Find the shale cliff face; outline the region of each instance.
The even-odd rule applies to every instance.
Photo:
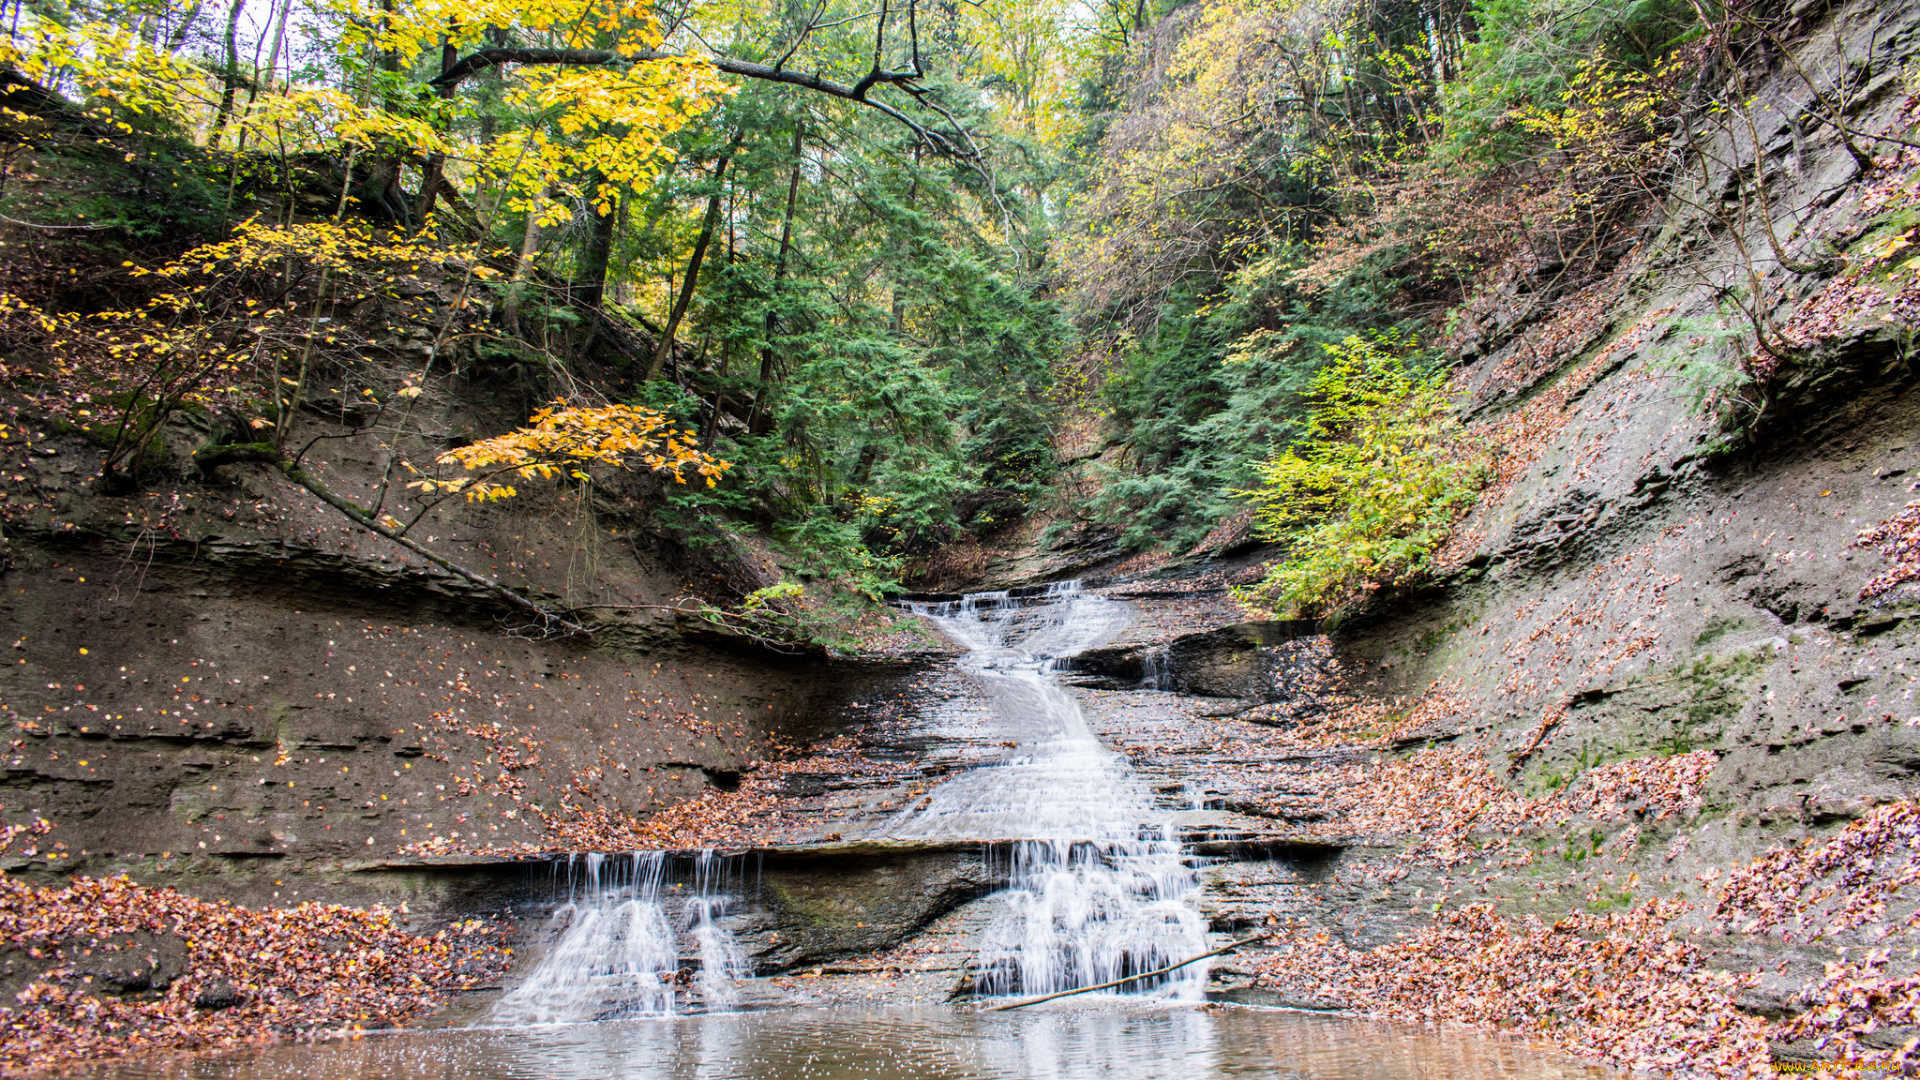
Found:
[[[1912,533],[1898,521],[1871,543],[1860,537],[1913,504],[1920,482],[1920,400],[1910,364],[1913,328],[1920,322],[1920,268],[1900,241],[1920,200],[1920,150],[1892,141],[1856,155],[1847,133],[1912,130],[1920,16],[1911,6],[1797,4],[1794,44],[1767,59],[1750,129],[1690,156],[1681,187],[1612,268],[1570,267],[1548,249],[1522,252],[1468,303],[1448,342],[1469,420],[1500,447],[1493,483],[1421,589],[1382,596],[1323,636],[1283,623],[1236,626],[1226,609],[1087,655],[1092,673],[1214,697],[1217,738],[1240,739],[1252,724],[1279,728],[1297,742],[1296,757],[1214,775],[1208,797],[1374,853],[1397,847],[1387,864],[1351,874],[1372,884],[1305,917],[1355,948],[1420,927],[1438,899],[1484,899],[1553,918],[1662,898],[1688,902],[1678,924],[1711,931],[1717,965],[1762,973],[1741,991],[1746,1008],[1776,1015],[1807,1008],[1828,964],[1901,930],[1913,904],[1881,889],[1911,869],[1906,841],[1876,841],[1920,775],[1920,615],[1910,591],[1873,585],[1891,566],[1881,548]],[[1259,549],[1244,548],[1235,562],[1160,571],[1161,590],[1199,596],[1258,576]],[[1853,896],[1870,913],[1794,928]],[[1822,854],[1751,867],[1755,858],[1811,841]],[[1250,979],[1280,987],[1288,964],[1311,970],[1307,950]],[[1776,334],[1777,357],[1753,346],[1755,318]],[[1325,986],[1280,994],[1291,1003],[1326,1002]],[[1765,191],[1764,213],[1728,209]],[[1857,854],[1858,875],[1824,878]],[[1875,978],[1907,971],[1897,956]]]
[[[1721,756],[1706,792],[1716,827],[1698,830],[1692,854],[1722,860],[1907,795],[1920,761],[1920,711],[1911,699],[1918,633],[1908,593],[1864,598],[1888,560],[1858,537],[1913,502],[1920,451],[1920,404],[1909,363],[1918,289],[1914,264],[1878,258],[1874,241],[1904,228],[1920,183],[1920,156],[1893,143],[1870,166],[1849,153],[1827,109],[1843,99],[1850,131],[1899,131],[1913,120],[1912,58],[1920,48],[1920,17],[1911,9],[1861,4],[1801,9],[1805,30],[1751,105],[1759,145],[1744,137],[1713,146],[1651,235],[1612,272],[1570,296],[1552,287],[1562,268],[1523,262],[1475,304],[1453,342],[1473,414],[1504,440],[1495,486],[1442,556],[1451,571],[1422,595],[1387,599],[1335,635],[1345,652],[1401,693],[1445,690],[1453,702],[1406,738],[1470,739],[1518,783],[1538,788],[1605,761],[1710,748]],[[1753,268],[1761,295],[1739,298],[1794,347],[1788,359],[1771,359],[1740,334],[1742,314],[1711,267]],[[1719,213],[1741,187],[1768,191],[1775,230],[1802,260],[1773,256],[1763,222]],[[1754,381],[1721,385],[1719,416],[1687,373],[1691,365],[1730,371],[1743,354]]]
[[[554,493],[485,509],[451,504],[416,527],[452,560],[593,616],[594,637],[548,635],[498,598],[363,530],[260,466],[226,465],[213,475],[150,476],[147,489],[122,498],[96,495],[90,483],[100,452],[80,437],[46,429],[21,409],[6,432],[4,492],[15,513],[0,608],[9,648],[0,693],[10,724],[0,818],[51,830],[15,843],[4,867],[27,880],[132,871],[138,879],[259,903],[326,897],[363,903],[421,887],[423,879],[368,872],[402,857],[480,850],[545,851],[595,847],[608,822],[736,785],[778,733],[803,739],[871,669],[778,654],[700,629],[667,610],[715,568],[640,531],[619,508]],[[311,460],[335,488],[359,498],[378,480],[370,436],[321,441]],[[200,434],[184,425],[165,434],[186,461]]]

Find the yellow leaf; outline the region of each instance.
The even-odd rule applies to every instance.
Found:
[[[1877,260],[1886,259],[1906,248],[1912,246],[1912,242],[1910,238],[1911,230],[1907,232],[1885,240],[1869,249],[1868,253]]]

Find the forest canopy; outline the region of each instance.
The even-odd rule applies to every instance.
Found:
[[[1766,21],[1680,0],[1044,0],[758,3],[753,0],[143,0],[133,3],[17,3],[1,59],[11,175],[0,214],[41,236],[94,252],[104,276],[84,316],[40,266],[15,268],[0,313],[17,352],[63,343],[71,355],[36,368],[45,401],[87,424],[114,410],[108,469],[123,485],[147,467],[147,437],[184,411],[213,410],[226,428],[209,460],[300,461],[289,418],[320,399],[385,403],[364,418],[394,445],[428,435],[399,403],[457,382],[514,382],[522,424],[540,409],[624,409],[711,481],[652,492],[654,522],[699,544],[772,543],[792,575],[883,598],[957,543],[1050,543],[1071,532],[1171,555],[1251,538],[1310,545],[1325,516],[1271,514],[1275,466],[1315,437],[1328,363],[1362,342],[1425,339],[1442,345],[1397,359],[1435,422],[1453,407],[1434,375],[1476,277],[1522,254],[1564,267],[1556,289],[1574,289],[1617,262],[1674,169],[1674,117],[1722,92],[1723,55],[1766,34]],[[357,322],[338,303],[346,290],[435,296],[416,344],[395,347],[393,311]],[[1447,514],[1421,516],[1425,549],[1471,501],[1447,496]],[[437,473],[410,489],[451,493],[460,481]],[[182,288],[136,290],[141,274]],[[1089,429],[1105,452],[1075,451]]]

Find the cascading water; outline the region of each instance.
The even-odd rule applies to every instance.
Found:
[[[956,776],[889,822],[883,831],[898,838],[1012,841],[1007,890],[981,944],[975,988],[985,994],[1041,994],[1103,983],[1178,963],[1205,951],[1204,924],[1186,901],[1198,886],[1168,823],[1154,821],[1153,799],[1122,757],[1101,746],[1074,699],[1052,678],[1074,655],[1107,640],[1127,623],[1127,608],[1067,581],[1024,603],[1003,592],[973,595],[951,602],[910,607],[968,650],[961,667],[976,678],[992,703],[1000,741],[1015,747],[1004,761]],[[1206,968],[1198,963],[1162,979],[1173,995],[1194,996],[1205,984]],[[1152,989],[1144,979],[1128,989]]]
[[[688,901],[692,922],[690,931],[700,962],[694,986],[709,1012],[729,1009],[738,1003],[738,980],[752,976],[752,964],[719,920],[733,901],[727,876],[728,862],[718,858],[713,850],[707,849],[699,853],[694,866],[694,894]]]
[[[683,928],[699,964],[692,986],[709,1012],[731,1007],[738,998],[733,981],[750,974],[750,965],[719,920],[729,904],[724,861],[708,850],[695,858],[692,886],[676,912],[668,910],[678,890],[668,880],[668,855],[658,851],[619,856],[592,854],[569,858],[558,867],[565,898],[548,921],[551,943],[524,981],[495,1005],[491,1020],[502,1025],[568,1023],[628,1016],[666,1016],[675,1013]]]
[[[1167,645],[1159,645],[1146,650],[1142,659],[1143,675],[1139,685],[1144,689],[1161,690],[1170,690],[1174,688],[1171,671],[1170,651]]]

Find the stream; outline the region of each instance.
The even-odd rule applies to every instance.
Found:
[[[481,1028],[375,1035],[356,1040],[151,1062],[78,1074],[118,1080],[294,1080],[298,1078],[356,1078],[360,1080],[601,1080],[1083,1080],[1105,1076],[1135,1080],[1210,1080],[1235,1076],[1293,1080],[1565,1080],[1606,1077],[1609,1072],[1545,1056],[1537,1046],[1460,1032],[1429,1031],[1310,1014],[1243,1008],[1204,1011],[1190,1006],[1119,1005],[1109,1001],[998,1013],[951,1008],[782,1010],[513,1029]]]
[[[533,964],[496,1000],[441,1017],[438,1029],[373,1034],[354,1040],[93,1068],[80,1075],[120,1078],[570,1078],[886,1078],[1275,1077],[1360,1080],[1599,1077],[1611,1074],[1554,1056],[1538,1046],[1461,1031],[1429,1031],[1312,1013],[1205,1003],[1208,962],[1028,1009],[995,1012],[977,1002],[906,1005],[903,999],[827,1007],[756,1008],[752,959],[734,940],[729,921],[755,887],[744,868],[710,853],[631,852],[576,855],[552,864],[551,911]],[[957,663],[989,707],[948,716],[965,728],[928,735],[1002,748],[998,759],[956,772],[906,804],[848,826],[862,840],[956,844],[989,852],[994,883],[958,988],[977,999],[1044,995],[1158,971],[1217,947],[1194,903],[1200,890],[1196,862],[1126,757],[1103,746],[1060,677],[1074,655],[1109,640],[1129,624],[1130,608],[1067,582],[1030,596],[990,593],[909,608],[967,651]]]
[[[1127,624],[1128,608],[1067,581],[1031,599],[990,592],[910,609],[968,650],[959,665],[990,701],[991,731],[950,732],[1007,748],[1000,762],[961,772],[906,808],[866,825],[868,839],[995,844],[1005,862],[994,875],[1006,882],[977,950],[972,990],[986,996],[1049,994],[1154,973],[1209,951],[1205,924],[1189,903],[1198,883],[1168,822],[1122,756],[1103,747],[1056,675],[1073,655],[1104,642]],[[487,1018],[495,1024],[564,1023],[674,1014],[695,1006],[718,1013],[737,1003],[732,987],[748,968],[718,915],[735,902],[722,863],[705,854],[696,860],[691,882],[667,882],[660,853],[628,853],[567,859],[543,956]],[[1125,984],[1123,991],[1198,1002],[1207,981],[1205,962]],[[698,957],[685,991],[673,985],[683,957]]]

